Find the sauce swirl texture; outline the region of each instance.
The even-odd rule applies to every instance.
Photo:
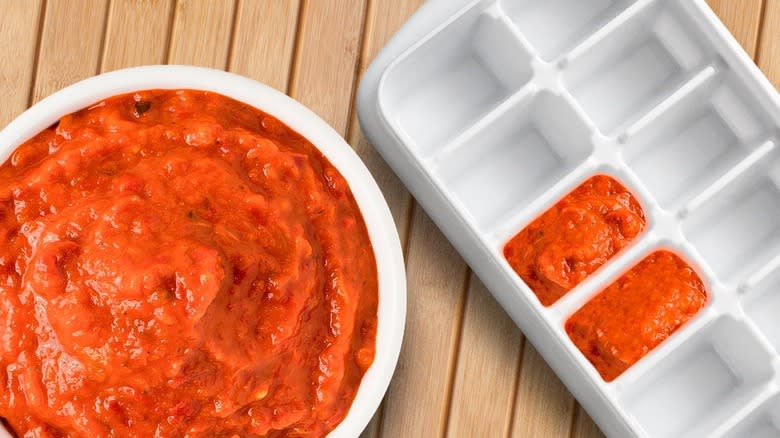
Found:
[[[19,436],[30,437],[245,437],[324,436],[345,417],[364,373],[374,360],[378,290],[376,262],[365,224],[346,181],[312,144],[270,115],[212,92],[151,90],[111,98],[66,117],[20,146],[0,168],[0,331],[0,415]]]

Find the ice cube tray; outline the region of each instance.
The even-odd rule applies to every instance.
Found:
[[[607,435],[651,437],[780,435],[780,180],[780,97],[702,0],[432,0],[422,7],[385,48],[363,78],[358,98],[358,113],[367,136],[533,344]],[[503,244],[585,179],[599,172],[617,178],[638,197],[648,218],[648,230],[634,243],[549,308],[543,306],[502,257]],[[645,256],[659,248],[673,249],[699,272],[709,292],[709,303],[696,317],[612,382],[606,383],[567,336],[563,325],[571,314]]]

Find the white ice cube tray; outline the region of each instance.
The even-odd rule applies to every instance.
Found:
[[[780,436],[780,105],[778,94],[702,0],[435,0],[428,2],[391,41],[364,76],[357,107],[365,133],[505,309],[608,436],[709,437]],[[505,242],[594,173],[612,175],[633,192],[643,205],[649,228],[632,245],[550,307],[544,307],[501,255]],[[699,272],[709,292],[709,303],[695,318],[611,383],[606,383],[568,337],[563,326],[571,314],[645,256],[659,248],[675,249]]]

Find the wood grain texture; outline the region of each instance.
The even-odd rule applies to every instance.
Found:
[[[550,368],[530,342],[526,341],[523,352],[516,398],[512,432],[512,436],[523,437],[566,437],[571,429],[575,403],[574,399],[566,388]]]
[[[393,216],[402,244],[406,243],[411,207],[413,202],[411,196],[402,183],[371,144],[367,141],[360,128],[353,105],[348,140],[365,164],[377,182],[384,195]],[[370,1],[367,6],[361,54],[358,69],[359,79],[370,63],[389,39],[425,0],[404,0],[395,2],[383,1]],[[378,438],[380,434],[381,422],[384,409],[384,403],[378,410],[371,422],[361,436],[361,438]]]
[[[575,409],[575,412],[571,434],[572,438],[601,438],[606,437],[588,415],[586,411],[578,404]]]
[[[707,0],[708,4],[734,35],[740,44],[750,57],[755,56],[758,39],[763,0]]]
[[[766,0],[765,11],[762,27],[763,31],[760,37],[759,48],[757,55],[757,61],[758,65],[767,76],[775,87],[780,89],[780,0]]]
[[[3,127],[26,108],[29,102],[37,47],[41,10],[41,0],[25,2],[14,0],[0,0],[0,7],[3,12],[0,16],[0,40],[7,42],[13,42],[0,45],[0,60],[6,60],[0,63],[0,96],[3,96],[3,105],[0,105],[0,127]]]
[[[304,2],[301,17],[297,55],[294,62],[295,70],[289,93],[318,114],[343,136],[346,135],[353,98],[364,19],[365,7],[365,0],[346,0],[332,1],[313,0]]]
[[[423,437],[439,437],[446,427],[448,400],[462,310],[463,294],[467,269],[464,262],[421,208],[415,207],[407,260],[408,300],[406,334],[398,365],[385,402],[381,433],[382,437],[401,437],[411,435]]]
[[[178,0],[174,13],[173,24],[168,60],[169,64],[189,64],[220,69],[226,67],[231,40],[235,0]]]
[[[472,274],[464,310],[463,323],[448,421],[448,437],[499,437],[507,435],[513,410],[523,336],[506,313],[476,276]]]
[[[258,80],[283,92],[287,91],[295,42],[300,4],[299,0],[239,0],[237,4],[235,28],[229,70],[236,73]]]
[[[107,2],[88,0],[49,0],[46,4],[45,14],[39,50],[37,70],[32,93],[34,102],[66,86],[95,74],[99,68],[106,21]]]
[[[389,206],[398,230],[401,241],[406,242],[409,223],[410,219],[409,215],[413,201],[410,195],[402,183],[371,144],[367,140],[361,130],[357,119],[357,115],[353,110],[351,128],[348,138],[351,144],[373,175],[382,191]],[[390,38],[424,2],[424,0],[404,0],[402,1],[373,1],[369,3],[365,24],[363,50],[359,67],[359,71],[361,75]]]
[[[174,0],[112,0],[109,9],[101,71],[110,71],[133,66],[165,63],[169,41],[171,15],[173,10]]]

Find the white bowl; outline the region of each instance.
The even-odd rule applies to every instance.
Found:
[[[89,78],[65,88],[38,102],[0,131],[0,161],[4,161],[16,147],[39,132],[56,122],[61,116],[77,111],[108,97],[140,90],[155,89],[191,89],[212,91],[245,103],[274,116],[313,143],[341,173],[348,183],[364,218],[377,261],[379,291],[376,354],[373,365],[366,371],[347,416],[328,436],[333,437],[357,437],[364,429],[377,409],[388,386],[397,362],[404,330],[406,307],[406,286],[404,266],[399,238],[389,209],[376,183],[365,166],[353,150],[336,131],[309,109],[275,89],[241,76],[217,70],[188,66],[146,66],[120,70]],[[5,434],[0,425],[0,438]]]

